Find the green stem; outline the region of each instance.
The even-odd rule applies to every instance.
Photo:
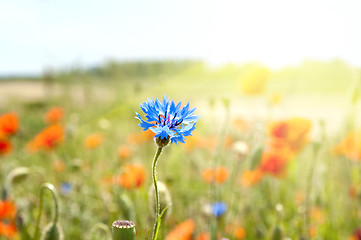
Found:
[[[39,209],[36,223],[35,228],[34,238],[32,239],[36,240],[40,239],[40,221],[43,208],[43,194],[46,189],[50,191],[52,195],[54,201],[55,207],[55,211],[54,215],[53,222],[55,225],[58,221],[58,216],[59,212],[58,203],[57,193],[55,188],[52,184],[48,183],[43,183],[40,190],[40,198]]]
[[[216,240],[217,236],[218,220],[217,218],[213,219],[211,221],[211,235],[210,239],[212,240]]]
[[[159,221],[160,211],[159,192],[158,190],[156,172],[156,167],[157,161],[161,153],[163,148],[159,146],[154,157],[152,165],[152,175],[155,192],[156,200],[156,221],[154,225],[153,231],[153,235],[152,240],[156,240],[157,238],[159,226],[157,226],[161,223]]]
[[[306,227],[305,232],[307,233],[310,226],[310,216],[309,216],[311,205],[311,198],[312,186],[312,182],[316,165],[316,163],[319,157],[319,151],[320,153],[319,147],[320,146],[316,145],[313,150],[313,158],[311,159],[315,159],[309,164],[311,164],[306,180],[306,191],[305,210],[305,223]]]

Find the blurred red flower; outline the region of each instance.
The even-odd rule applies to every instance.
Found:
[[[0,137],[0,156],[3,155],[4,155],[10,152],[12,148],[12,145],[10,141],[6,139],[1,139]]]
[[[119,158],[124,160],[130,158],[132,156],[132,152],[130,148],[126,145],[122,145],[120,146],[119,146],[118,150],[118,154]]]
[[[133,133],[128,135],[126,139],[128,144],[137,145],[139,145],[145,142],[147,142],[154,139],[155,133],[148,129],[148,130],[140,132],[141,133]]]
[[[196,238],[196,240],[208,240],[212,239],[210,237],[210,233],[208,232],[203,232],[199,234],[198,234]]]
[[[228,179],[229,175],[229,170],[227,168],[223,167],[220,166],[220,167],[215,168],[215,179],[216,183],[222,184],[223,183]]]
[[[27,146],[29,151],[45,150],[49,151],[60,145],[63,142],[64,136],[63,128],[59,125],[53,125],[48,127],[43,130],[37,135],[35,137],[32,141],[29,142]]]
[[[204,181],[208,183],[212,183],[214,179],[214,170],[210,168],[205,168],[207,169],[203,169],[201,173],[201,176]]]
[[[270,174],[279,177],[283,176],[285,172],[285,168],[288,160],[281,152],[273,151],[268,151],[263,153],[261,160],[260,169],[263,173],[268,174]]]
[[[60,123],[63,118],[64,114],[64,110],[60,107],[54,107],[49,110],[49,111],[45,113],[44,117],[44,121],[47,123],[51,124],[55,124]]]
[[[361,158],[361,130],[357,131],[359,132],[352,132],[347,135],[342,141],[338,143],[334,149],[334,153],[338,155],[342,155],[349,159],[354,161],[359,160],[360,162]]]
[[[246,234],[246,232],[244,228],[240,225],[236,223],[228,223],[225,228],[225,232],[229,235],[230,235],[234,236],[236,240],[240,240],[245,238]]]
[[[102,135],[98,133],[94,133],[87,136],[84,141],[84,144],[86,148],[91,149],[97,148],[99,146],[103,143],[104,139]]]
[[[263,172],[258,168],[254,170],[245,170],[242,175],[241,182],[244,187],[252,186],[256,184],[261,181],[261,180],[263,176]]]
[[[194,221],[191,219],[189,219],[179,224],[172,230],[168,234],[166,237],[166,240],[190,240],[192,239],[192,235],[195,227]]]
[[[361,229],[359,228],[358,228],[354,230],[353,235],[348,239],[351,240],[361,240]]]
[[[136,164],[128,164],[124,166],[124,171],[118,176],[117,176],[115,180],[117,184],[128,190],[141,187],[144,184],[145,180],[145,171],[146,173],[144,166]]]
[[[7,137],[14,134],[18,131],[19,125],[18,118],[16,114],[11,112],[12,113],[8,113],[0,115],[0,137]]]
[[[15,224],[16,207],[14,203],[12,201],[8,200],[0,200],[0,238],[4,237],[8,239],[12,239],[16,236],[17,232]]]
[[[275,122],[269,126],[269,136],[272,138],[280,141],[281,140],[288,145],[288,146],[292,151],[297,152],[301,150],[308,140],[308,135],[311,128],[311,123],[308,119],[300,118],[292,118],[287,120]]]
[[[214,169],[210,168],[205,168],[207,169],[202,170],[201,175],[202,178],[205,182],[210,183],[215,182],[219,184],[221,184],[225,182],[228,179],[229,175],[229,171],[227,168],[220,166]]]

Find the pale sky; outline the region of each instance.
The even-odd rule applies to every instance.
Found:
[[[108,59],[124,60],[135,59],[201,59],[216,65],[231,62],[243,63],[250,61],[257,61],[272,68],[279,68],[283,66],[297,64],[306,59],[322,60],[341,59],[355,66],[361,67],[361,0],[355,0],[242,0],[128,0],[0,0],[0,74],[41,73],[45,67],[64,68],[77,64],[84,67],[103,62]]]

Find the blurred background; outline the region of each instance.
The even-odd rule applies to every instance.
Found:
[[[292,99],[285,102],[287,110],[280,113],[296,111],[314,118],[328,117],[333,123],[338,124],[340,114],[344,114],[343,109],[340,105],[348,91],[358,83],[360,78],[358,68],[361,64],[358,45],[361,39],[361,35],[357,29],[360,18],[358,10],[361,4],[357,1],[347,1],[342,4],[338,1],[251,1],[184,1],[180,2],[148,1],[57,1],[49,0],[27,1],[10,1],[2,0],[0,7],[0,25],[3,36],[0,41],[0,76],[2,80],[0,102],[6,102],[9,98],[26,99],[40,98],[43,93],[38,84],[46,79],[50,82],[61,82],[78,83],[85,81],[89,84],[98,81],[105,87],[115,82],[132,82],[140,88],[151,82],[152,89],[158,89],[160,94],[175,91],[181,95],[192,96],[188,91],[197,92],[201,91],[208,96],[240,96],[240,87],[244,71],[256,65],[267,68],[270,74],[264,82],[252,84],[264,85],[261,90],[271,98],[275,95],[286,95]],[[297,94],[308,94],[307,98],[298,98]],[[258,109],[250,114],[264,114]],[[322,109],[310,103],[317,101]],[[248,110],[238,107],[238,112]]]
[[[155,149],[152,134],[139,129],[135,112],[142,113],[138,103],[164,96],[195,108],[200,118],[193,136],[188,138],[185,144],[173,144],[165,149],[158,163],[159,179],[164,182],[164,199],[172,203],[161,230],[161,239],[173,240],[182,239],[204,240],[225,238],[234,239],[361,239],[360,218],[361,150],[360,111],[361,77],[361,34],[359,30],[361,1],[312,1],[262,0],[248,1],[224,0],[171,1],[63,0],[0,0],[0,187],[6,190],[1,199],[10,199],[18,211],[24,213],[24,220],[31,233],[34,227],[28,223],[35,221],[39,183],[52,182],[60,193],[60,222],[66,239],[89,239],[95,231],[83,232],[100,222],[110,226],[113,220],[129,218],[137,224],[138,239],[146,239],[146,230],[153,227],[151,192],[151,162]],[[20,228],[15,226],[15,214],[0,215],[0,239],[19,239]],[[17,170],[24,167],[30,182],[14,181],[14,186],[8,186]],[[51,218],[51,201],[41,222],[44,226]]]

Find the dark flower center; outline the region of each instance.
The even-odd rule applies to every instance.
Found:
[[[161,126],[165,126],[167,125],[170,129],[178,126],[183,122],[183,118],[182,120],[176,120],[177,113],[176,112],[172,119],[170,119],[170,115],[166,113],[168,112],[166,111],[164,115],[162,114],[161,113],[158,117],[160,127]]]
[[[112,226],[118,228],[132,228],[136,225],[132,222],[127,220],[117,220],[113,222]]]

